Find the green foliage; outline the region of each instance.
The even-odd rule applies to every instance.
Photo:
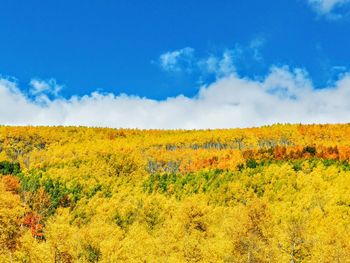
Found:
[[[95,247],[90,244],[89,243],[86,247],[85,245],[85,249],[87,256],[88,263],[89,262],[93,263],[95,262],[99,262],[102,255],[100,249]]]
[[[316,154],[316,147],[312,146],[308,146],[304,147],[303,151],[304,153],[308,153],[312,156],[315,156]]]
[[[20,168],[20,164],[18,162],[14,162],[2,161],[0,163],[0,174],[5,175],[15,175],[19,173],[20,173],[21,169]]]
[[[248,159],[246,163],[246,166],[249,168],[256,168],[258,164],[257,164],[256,160],[252,159]]]
[[[143,183],[143,187],[144,191],[150,193],[154,192],[165,193],[169,195],[174,195],[178,198],[194,194],[203,193],[210,191],[216,191],[219,187],[233,179],[234,175],[232,172],[226,172],[218,170],[212,171],[206,171],[195,173],[185,174],[151,174],[147,180]]]

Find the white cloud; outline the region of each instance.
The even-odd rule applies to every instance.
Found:
[[[228,76],[232,74],[235,74],[236,70],[235,66],[234,65],[234,52],[231,50],[228,50],[224,51],[221,57],[217,56],[211,55],[207,58],[203,59],[198,62],[198,66],[205,72],[211,74],[213,74],[220,78],[221,77]]]
[[[58,85],[55,79],[43,80],[35,78],[30,81],[31,88],[30,91],[32,95],[46,94],[50,94],[56,96],[57,96],[60,91],[61,91],[62,87],[61,85]]]
[[[326,15],[331,18],[337,18],[341,17],[341,15],[332,13],[335,9],[349,3],[350,1],[348,0],[307,0],[308,2],[314,9],[316,11],[321,15]]]
[[[186,70],[190,70],[190,65],[191,65],[194,54],[194,49],[190,47],[185,47],[185,48],[173,51],[170,51],[160,55],[159,59],[161,68],[166,71],[180,71],[185,68]]]
[[[265,43],[265,38],[258,36],[250,41],[247,45],[235,45],[235,47],[226,49],[221,52],[210,53],[206,56],[195,56],[195,51],[193,48],[189,47],[173,51],[169,51],[160,55],[158,65],[164,70],[170,72],[184,72],[197,74],[201,76],[201,79],[208,75],[215,75],[216,78],[220,78],[234,74],[237,74],[236,66],[243,66],[249,67],[250,63],[258,64],[262,62],[263,58],[260,50]]]
[[[0,78],[0,123],[8,125],[74,125],[151,128],[213,128],[242,127],[271,124],[276,122],[287,123],[327,123],[350,122],[350,75],[344,74],[341,79],[332,86],[321,89],[315,89],[306,72],[300,69],[291,70],[287,67],[278,68],[274,67],[264,79],[259,81],[232,75],[221,78],[209,85],[201,88],[196,96],[191,98],[181,95],[160,101],[135,96],[94,93],[80,97],[74,96],[68,99],[62,98],[48,98],[44,105],[27,97],[19,88],[15,82]]]

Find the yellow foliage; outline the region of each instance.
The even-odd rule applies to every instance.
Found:
[[[188,131],[182,130],[175,131],[73,127],[0,127],[0,262],[204,262],[350,262],[350,125],[278,125],[257,128]]]

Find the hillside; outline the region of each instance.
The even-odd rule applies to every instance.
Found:
[[[261,128],[187,131],[147,130],[70,127],[0,127],[0,262],[350,262],[350,124],[338,125],[275,125]]]

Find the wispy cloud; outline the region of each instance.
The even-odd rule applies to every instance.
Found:
[[[159,60],[161,68],[166,71],[179,71],[184,70],[188,71],[191,70],[191,66],[194,56],[194,49],[190,47],[185,47],[185,48],[177,50],[171,51],[169,51],[160,55]]]
[[[248,48],[252,53],[253,59],[257,61],[262,61],[263,59],[262,55],[260,51],[261,48],[265,45],[266,39],[262,37],[255,37],[250,43]]]
[[[260,49],[265,45],[265,38],[261,37],[256,37],[251,40],[251,42],[246,45],[240,45],[236,44],[233,48],[228,48],[220,52],[210,53],[206,56],[195,56],[195,52],[194,48],[188,47],[182,49],[166,52],[160,55],[159,60],[159,64],[162,69],[169,72],[184,72],[197,74],[202,78],[206,75],[214,75],[218,78],[237,73],[236,65],[243,64],[248,62],[261,63],[263,59]]]
[[[47,80],[44,80],[35,78],[30,81],[31,90],[30,88],[30,90],[31,94],[35,95],[42,94],[50,94],[55,96],[59,95],[58,94],[62,89],[62,85],[57,84],[56,80],[52,78]]]
[[[21,91],[16,82],[5,79],[0,79],[0,123],[12,125],[78,125],[120,127],[159,128],[210,128],[243,127],[270,124],[278,122],[301,123],[325,123],[350,122],[350,74],[343,74],[340,80],[330,86],[318,90],[313,87],[312,81],[304,70],[285,67],[272,67],[269,73],[261,80],[255,80],[244,77],[240,77],[234,74],[217,79],[214,83],[202,87],[194,97],[178,96],[159,101],[135,96],[94,93],[80,97],[76,96],[66,99],[61,97],[49,98],[46,104],[42,104],[29,98]]]
[[[216,75],[217,77],[221,77],[230,75],[236,73],[236,68],[234,64],[234,57],[235,52],[232,50],[225,50],[221,56],[217,55],[210,55],[209,57],[202,59],[198,61],[198,65],[203,72]]]
[[[37,79],[39,78],[33,78],[30,82],[29,84],[31,88],[29,89],[30,94],[36,102],[42,104],[46,104],[50,103],[50,101],[49,97],[57,97],[64,86],[57,84],[56,80],[52,78],[47,80]]]
[[[307,0],[307,1],[316,12],[320,15],[324,15],[333,19],[340,18],[343,16],[339,13],[334,12],[336,9],[344,6],[350,3],[350,1],[348,0]]]

